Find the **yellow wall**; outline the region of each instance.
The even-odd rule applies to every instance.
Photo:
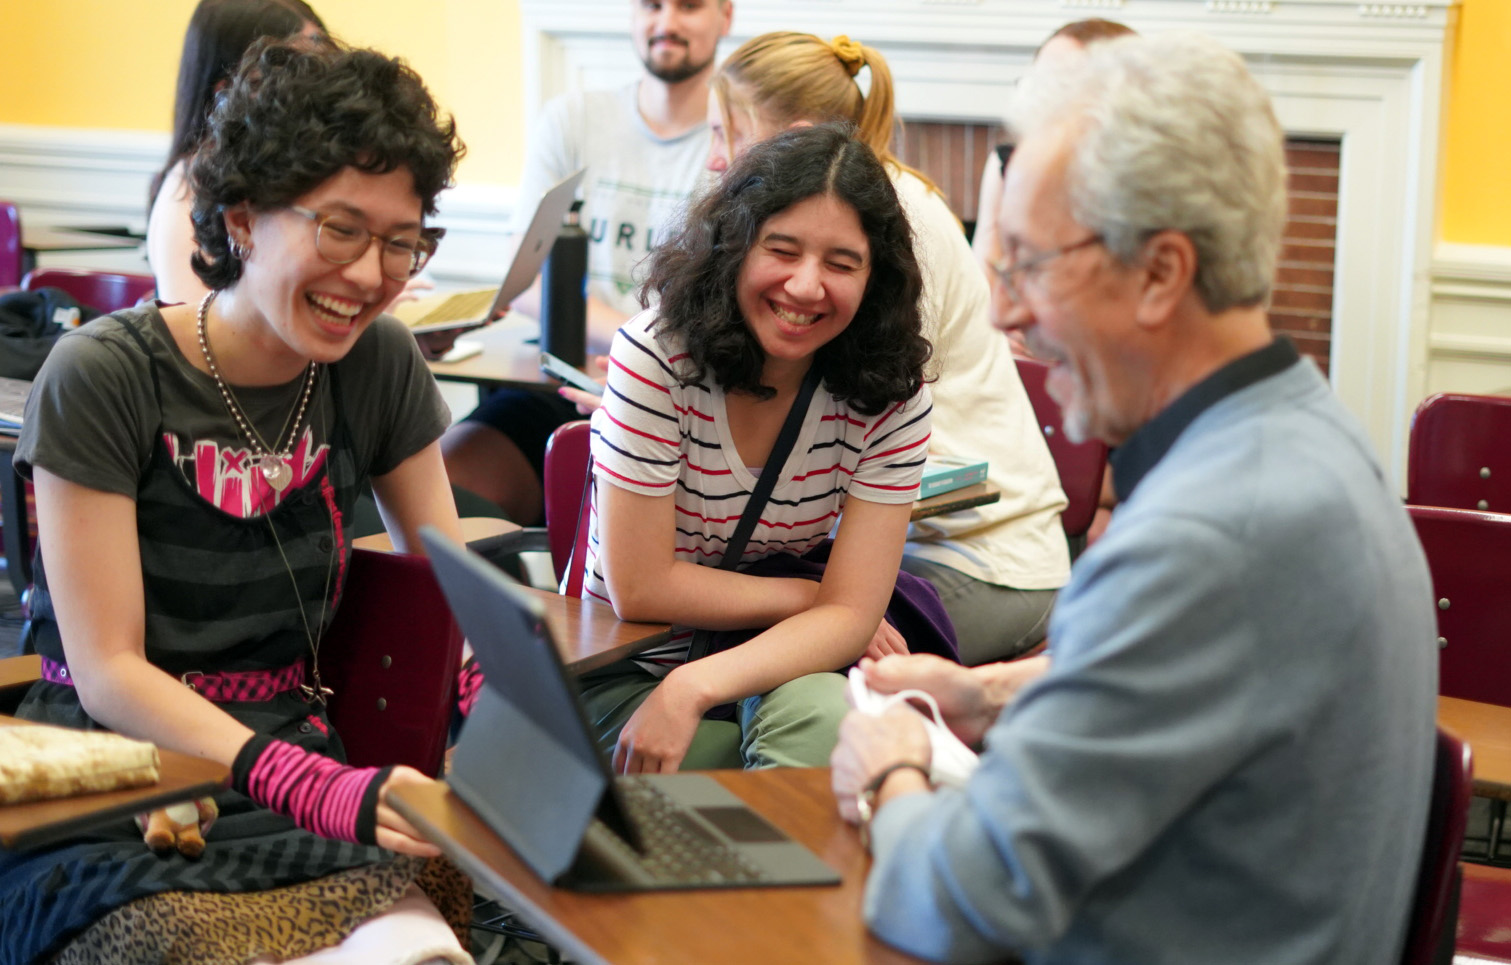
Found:
[[[1468,244],[1511,245],[1511,112],[1506,105],[1511,93],[1511,3],[1506,0],[1462,0],[1455,55],[1449,79],[1450,86],[1443,153],[1442,212],[1440,234],[1444,240]]]
[[[184,26],[197,0],[1,0],[7,53],[0,61],[0,123],[167,131],[170,125],[173,85]],[[354,43],[375,46],[405,58],[422,74],[443,106],[454,113],[469,150],[460,177],[471,182],[515,183],[521,170],[524,144],[519,9],[513,0],[437,0],[427,5],[408,0],[314,0],[314,5],[335,33]],[[1441,237],[1447,241],[1511,246],[1511,179],[1506,173],[1511,151],[1511,122],[1504,104],[1511,89],[1511,0],[1463,0],[1450,76],[1442,169]],[[68,37],[66,56],[56,44],[59,37]]]
[[[173,90],[184,29],[197,0],[41,0],[1,0],[7,55],[0,58],[0,123],[65,127],[168,131],[171,126]],[[459,176],[469,181],[511,183],[517,181],[524,157],[521,130],[524,116],[518,54],[521,44],[518,5],[507,0],[442,0],[421,5],[409,0],[313,0],[313,5],[332,32],[351,43],[376,47],[408,60],[424,78],[443,107],[453,113],[470,151]],[[69,38],[65,52],[56,38]]]

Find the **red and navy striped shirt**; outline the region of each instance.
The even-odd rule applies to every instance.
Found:
[[[746,467],[738,457],[728,425],[722,388],[714,384],[681,385],[675,373],[684,360],[681,348],[652,333],[657,314],[651,309],[628,321],[614,339],[604,405],[594,415],[592,448],[597,485],[612,484],[640,494],[675,497],[677,528],[675,551],[680,559],[717,567],[754,486],[760,467]],[[930,433],[930,396],[926,385],[914,398],[867,417],[834,398],[821,383],[787,464],[743,553],[742,566],[779,552],[800,555],[820,543],[833,529],[849,495],[877,503],[903,503],[915,500]],[[684,662],[691,631],[678,627],[667,646],[641,654],[636,660],[659,675]],[[598,501],[595,494],[583,592],[586,597],[610,602],[598,564]]]

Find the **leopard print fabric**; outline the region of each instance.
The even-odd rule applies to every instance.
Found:
[[[471,881],[447,860],[398,857],[390,861],[358,867],[299,884],[260,892],[226,893],[172,891],[139,899],[109,913],[73,940],[52,961],[53,965],[89,965],[103,961],[121,965],[240,965],[265,954],[281,959],[307,955],[342,942],[359,924],[389,909],[414,882],[423,889],[467,948],[472,899]]]

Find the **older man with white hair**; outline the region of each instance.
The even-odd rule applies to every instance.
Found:
[[[968,670],[920,657],[889,657],[865,668],[877,691],[916,687],[935,694],[950,725],[968,743],[986,742],[979,766],[962,789],[930,789],[930,739],[910,709],[847,717],[832,763],[842,811],[867,825],[874,859],[864,911],[876,935],[911,952],[951,962],[994,961],[1014,951],[1030,963],[1387,963],[1399,960],[1423,837],[1431,782],[1436,664],[1428,571],[1398,498],[1360,431],[1313,366],[1269,331],[1266,308],[1286,207],[1282,135],[1268,98],[1238,57],[1206,38],[1184,36],[1110,41],[1074,72],[1026,88],[1009,119],[1020,137],[999,209],[1001,325],[1023,331],[1035,353],[1053,364],[1049,382],[1073,432],[1118,446],[1112,469],[1121,504],[1103,538],[1079,560],[1051,621],[1049,658]]]

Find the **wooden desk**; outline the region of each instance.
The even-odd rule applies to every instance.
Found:
[[[915,522],[931,517],[950,513],[996,502],[1001,498],[1001,491],[991,482],[982,482],[921,500],[915,501],[909,520]]]
[[[212,794],[223,786],[229,774],[227,766],[204,759],[159,748],[161,777],[156,785],[132,789],[94,793],[67,798],[0,806],[0,849],[24,850],[59,841],[99,825],[127,819],[141,812]],[[0,726],[32,726],[27,722],[0,715]]]
[[[510,521],[495,517],[464,517],[460,520],[463,540],[466,544],[521,532],[523,528]],[[356,538],[352,542],[353,548],[371,550],[381,552],[393,552],[394,547],[387,531]]]
[[[1470,744],[1473,754],[1474,794],[1511,802],[1511,708],[1444,696],[1438,696],[1437,722]]]
[[[539,322],[528,316],[518,314],[508,316],[490,325],[464,332],[459,338],[482,343],[484,348],[481,354],[455,362],[432,361],[426,364],[437,379],[471,383],[486,391],[502,387],[520,388],[553,393],[558,384],[544,376],[539,369]]]
[[[611,607],[592,601],[565,596],[529,586],[545,606],[545,618],[564,664],[570,673],[578,674],[607,665],[665,642],[670,634],[670,625],[619,621]]]
[[[492,894],[580,965],[642,965],[703,962],[750,963],[814,962],[829,965],[899,965],[921,961],[884,945],[865,931],[861,918],[862,887],[870,863],[855,831],[838,818],[827,769],[776,769],[708,772],[789,834],[812,850],[844,876],[842,886],[661,892],[607,895],[574,892],[547,886],[444,785],[406,786],[389,794],[393,806],[469,873],[479,889]]]

